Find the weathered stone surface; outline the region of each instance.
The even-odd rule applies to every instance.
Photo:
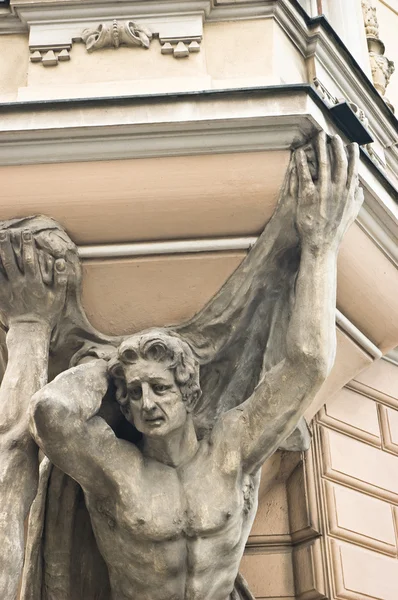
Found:
[[[41,217],[4,223],[0,230],[0,311],[6,328],[9,359],[0,393],[2,428],[12,432],[0,450],[0,466],[4,481],[11,484],[1,491],[0,535],[6,542],[0,552],[6,567],[0,575],[0,597],[15,599],[23,555],[23,524],[37,487],[37,450],[28,431],[27,406],[32,396],[30,431],[47,458],[42,461],[38,492],[30,517],[22,594],[24,600],[49,598],[83,600],[119,598],[147,600],[250,599],[250,593],[237,572],[256,509],[260,466],[281,446],[297,450],[309,441],[304,425],[291,437],[334,362],[335,340],[336,257],[341,239],[360,208],[363,193],[358,189],[358,149],[354,144],[345,149],[340,138],[320,134],[313,145],[294,151],[276,212],[247,258],[205,308],[186,324],[137,333],[124,339],[109,338],[92,329],[80,305],[80,267],[75,248],[63,230],[52,221]],[[10,477],[16,449],[25,462],[13,484]],[[49,385],[45,385],[49,361],[51,378],[60,373]],[[13,444],[17,430],[25,444]]]

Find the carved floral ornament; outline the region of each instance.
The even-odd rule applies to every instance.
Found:
[[[82,34],[82,38],[86,46],[87,51],[90,52],[104,48],[118,48],[123,45],[130,47],[140,46],[148,49],[152,40],[152,32],[147,28],[137,24],[132,21],[119,22],[113,19],[113,22],[100,24],[95,29],[85,29]]]
[[[115,20],[101,23],[93,27],[84,29],[74,41],[82,41],[86,46],[88,52],[112,48],[117,49],[122,46],[149,49],[154,38],[158,37],[161,47],[161,54],[170,54],[177,58],[186,58],[192,53],[196,53],[200,51],[201,36],[188,36],[174,37],[169,39],[161,38],[159,34],[153,31],[148,27],[132,20],[121,21]],[[30,58],[31,62],[40,62],[45,66],[56,66],[58,62],[69,60],[72,43],[62,49],[58,48],[34,49]]]

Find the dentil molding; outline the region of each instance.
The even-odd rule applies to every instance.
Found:
[[[175,17],[148,17],[144,19],[132,17],[128,19],[114,19],[106,21],[83,21],[65,22],[61,24],[41,23],[32,23],[30,27],[29,47],[31,52],[30,61],[35,62],[41,62],[45,66],[55,66],[61,61],[69,60],[73,43],[81,42],[85,44],[88,52],[110,48],[116,49],[122,46],[148,49],[155,38],[158,40],[162,54],[169,54],[177,58],[186,58],[192,53],[199,52],[203,34],[203,22],[200,15],[186,15]]]

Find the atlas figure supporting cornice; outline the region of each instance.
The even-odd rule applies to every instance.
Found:
[[[86,319],[80,301],[81,270],[76,248],[60,225],[43,216],[0,223],[0,312],[6,336],[8,358],[0,392],[0,597],[4,600],[16,600],[22,575],[21,600],[134,600],[220,600],[253,598],[237,571],[256,511],[260,468],[279,446],[299,447],[305,431],[302,416],[331,370],[335,354],[336,261],[341,240],[358,213],[364,196],[358,185],[359,150],[355,143],[345,147],[339,137],[327,138],[323,132],[311,144],[293,151],[276,211],[253,249],[215,297],[188,323],[145,331],[123,338],[111,338],[98,333]],[[24,541],[24,524],[29,514],[28,536]],[[38,447],[44,456],[39,464]]]

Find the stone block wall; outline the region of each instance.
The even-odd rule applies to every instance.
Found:
[[[288,459],[278,452],[263,471],[263,491],[260,495],[259,508],[241,567],[257,600],[396,600],[398,596],[398,366],[380,359],[353,380],[322,408],[314,419],[312,448],[304,455],[291,455]]]
[[[382,359],[350,383],[329,406],[324,407],[318,415],[315,426],[315,450],[317,454],[320,498],[324,537],[324,551],[328,567],[331,599],[360,600],[368,599],[395,600],[398,596],[398,374],[398,367]]]

